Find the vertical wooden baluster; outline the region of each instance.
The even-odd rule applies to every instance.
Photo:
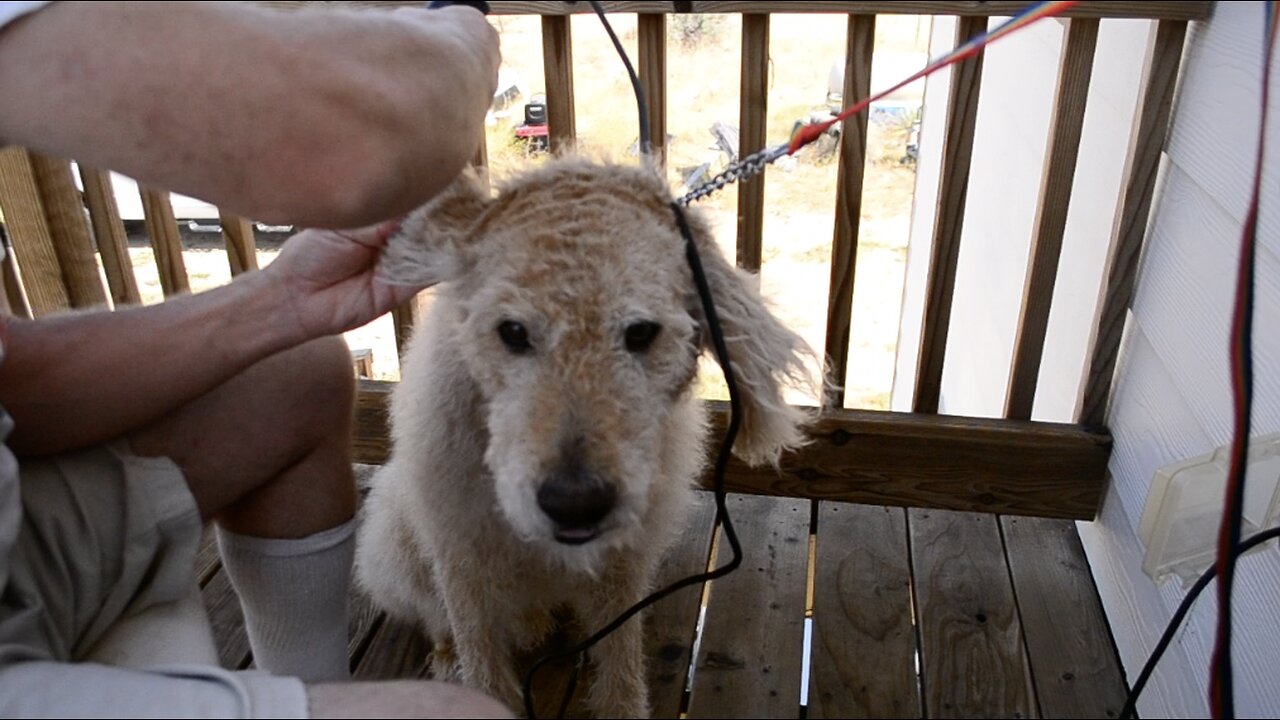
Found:
[[[1099,25],[1097,19],[1071,19],[1063,42],[1056,95],[1050,122],[1049,136],[1024,289],[1005,407],[1006,418],[1027,420],[1031,417],[1074,179]]]
[[[766,14],[742,14],[742,40],[739,157],[745,157],[765,147],[769,66],[769,39],[770,17]],[[764,194],[764,174],[740,181],[738,195],[737,262],[739,267],[758,273],[761,267]]]
[[[574,107],[570,17],[563,15],[543,15],[542,26],[545,82],[547,90],[547,114],[550,150],[554,153],[573,148],[576,137],[576,125]]]
[[[980,54],[954,65],[947,117],[947,132],[940,175],[941,179],[930,260],[913,406],[915,412],[936,413],[939,405],[942,375],[962,230],[979,96],[983,56]],[[986,30],[989,18],[980,16],[959,18],[956,39],[957,45]]]
[[[115,305],[140,304],[141,299],[127,244],[127,235],[119,213],[109,172],[80,165],[79,169],[96,243],[113,301]]]
[[[259,269],[256,254],[256,239],[252,221],[219,210],[219,220],[226,249],[230,271],[233,277],[248,271]]]
[[[145,223],[150,242],[154,252],[160,282],[164,296],[168,297],[191,291],[183,257],[179,232],[167,191],[139,186],[144,212]]]
[[[36,181],[29,151],[19,148],[11,148],[0,152],[0,201],[21,280],[32,315],[37,317],[69,308],[71,304]]]
[[[1169,118],[1188,24],[1184,21],[1159,21],[1148,48],[1141,84],[1142,93],[1136,113],[1123,175],[1124,184],[1112,231],[1105,281],[1090,344],[1090,361],[1077,404],[1076,422],[1099,427],[1105,424],[1116,361],[1124,330],[1125,320],[1134,292],[1139,259],[1145,237],[1159,163],[1169,126]]]
[[[666,39],[666,17],[661,14],[638,14],[638,34],[639,50],[637,71],[646,100],[652,145],[651,152],[661,168],[666,168],[667,119],[666,115],[667,93],[666,76],[667,72]]]
[[[847,373],[853,296],[868,133],[868,112],[862,112],[844,122],[842,127],[837,182],[837,199],[833,240],[824,356],[829,360],[824,375],[826,384],[823,395],[823,406],[827,408],[843,408],[845,397],[844,385]],[[844,76],[843,98],[849,102],[869,95],[875,31],[875,15],[850,15],[848,19],[846,61]]]

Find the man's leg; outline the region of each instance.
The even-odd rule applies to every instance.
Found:
[[[339,338],[324,338],[264,360],[213,391],[146,428],[129,435],[132,451],[143,456],[168,456],[182,469],[203,516],[238,534],[270,538],[301,538],[346,522],[354,514],[356,498],[349,451],[354,385],[348,350]]]
[[[129,438],[134,453],[144,456],[169,456],[182,470],[203,517],[217,521],[224,564],[242,602],[257,667],[279,674],[297,676],[308,682],[348,678],[346,606],[354,544],[353,521],[356,499],[349,449],[354,385],[349,354],[343,341],[329,337],[280,354],[258,364],[212,392]]]
[[[261,605],[270,612],[257,620],[269,628],[258,632],[270,638],[292,637],[313,656],[324,643],[337,648],[344,669],[347,661],[345,603],[350,583],[350,551],[338,573],[327,560],[318,563],[332,578],[307,577],[307,546],[351,522],[357,501],[349,455],[354,383],[348,348],[338,339],[328,339],[310,343],[262,362],[169,417],[130,436],[133,452],[145,456],[170,456],[182,469],[204,519],[213,519],[234,538],[229,544],[250,546],[243,556],[239,575],[254,578],[253,587],[239,588],[248,618]],[[379,683],[324,683],[307,685],[309,711],[313,717],[513,717],[500,703],[467,688],[435,682],[398,681]],[[316,602],[329,606],[340,601],[343,617],[301,617],[296,608]],[[287,661],[272,667],[258,659],[258,666],[278,674],[300,675]],[[285,549],[283,557],[251,552],[261,538],[268,548]],[[305,550],[301,557],[287,552],[291,545]],[[273,582],[272,572],[292,577]],[[254,643],[255,658],[263,651]],[[313,633],[322,640],[305,639]]]

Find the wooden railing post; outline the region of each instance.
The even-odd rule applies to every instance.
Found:
[[[1099,26],[1097,19],[1071,19],[1063,42],[1056,95],[1050,120],[1049,136],[1024,289],[1005,406],[1005,417],[1030,420],[1033,406],[1069,208]]]
[[[963,224],[980,88],[983,56],[979,54],[954,66],[947,112],[947,130],[940,173],[941,177],[931,251],[913,405],[915,412],[936,413],[939,406],[942,376]],[[983,16],[959,18],[955,45],[987,29],[989,19]]]
[[[1148,48],[1141,84],[1141,95],[1136,112],[1123,174],[1123,188],[1113,225],[1105,280],[1090,343],[1090,360],[1077,403],[1076,421],[1087,426],[1100,427],[1105,424],[1115,365],[1124,330],[1125,320],[1133,296],[1141,251],[1145,238],[1161,154],[1164,147],[1187,27],[1187,21],[1167,20],[1158,22]]]
[[[542,16],[542,31],[548,126],[550,149],[554,153],[573,148],[576,136],[576,124],[574,106],[570,16]]]
[[[769,14],[752,14],[742,15],[742,40],[739,153],[740,159],[764,148],[766,140],[767,108],[769,65]],[[764,174],[740,181],[738,192],[737,266],[758,273],[761,266],[764,193]]]
[[[847,374],[853,297],[868,134],[868,112],[861,112],[845,121],[842,127],[836,191],[836,205],[825,341],[825,356],[829,362],[824,374],[823,407],[828,408],[843,407],[845,399],[844,386]],[[846,103],[870,95],[871,73],[876,21],[874,15],[850,15],[848,19],[846,58],[842,96]]]
[[[127,244],[127,236],[118,209],[109,172],[80,165],[79,169],[96,243],[113,301],[116,305],[139,304],[141,299]]]
[[[166,297],[191,291],[182,252],[181,239],[167,191],[138,186],[144,210],[145,224],[154,255],[162,291]]]

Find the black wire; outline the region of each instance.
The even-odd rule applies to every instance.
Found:
[[[1193,603],[1212,580],[1217,576],[1218,570],[1217,565],[1211,565],[1197,580],[1176,609],[1161,637],[1135,681],[1119,716],[1121,720],[1134,716],[1137,700],[1153,672],[1156,665],[1168,647]],[[1266,541],[1280,537],[1280,526],[1254,534],[1239,544],[1237,553],[1241,554]]]
[[[730,406],[729,423],[714,465],[713,482],[718,521],[732,550],[732,559],[726,564],[707,572],[687,577],[649,595],[630,607],[611,622],[585,640],[570,649],[546,656],[536,662],[526,674],[522,689],[526,717],[537,720],[531,691],[535,675],[546,664],[575,655],[581,655],[579,666],[585,663],[585,652],[643,610],[680,589],[719,578],[737,569],[743,560],[741,544],[733,528],[726,506],[724,479],[733,446],[741,424],[741,403],[739,391],[713,298],[696,245],[681,207],[673,200],[670,205],[685,244],[686,258],[691,270],[716,358],[721,367],[728,390]],[[624,63],[632,82],[640,117],[641,146],[647,155],[651,148],[645,98],[637,76],[625,52],[609,24],[599,3],[592,0],[591,5],[595,9]],[[563,717],[577,679],[570,685],[562,702],[560,712]]]
[[[652,139],[644,93],[637,74],[620,41],[606,18],[604,9],[598,0],[587,0],[600,19],[617,52],[625,66],[629,76],[637,102],[638,109],[640,149],[643,155],[648,156],[652,154]]]

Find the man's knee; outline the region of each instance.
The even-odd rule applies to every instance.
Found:
[[[349,423],[355,396],[354,372],[348,347],[341,337],[324,337],[305,344],[269,359],[276,381],[290,385],[289,395],[298,399],[297,410],[304,418],[322,427],[326,432],[336,424],[344,427]]]

